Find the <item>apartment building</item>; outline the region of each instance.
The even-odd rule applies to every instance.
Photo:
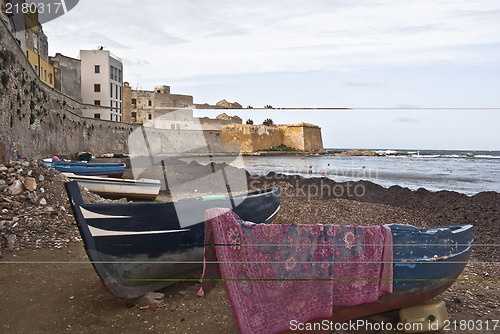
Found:
[[[123,64],[121,59],[114,55],[109,51],[100,47],[96,50],[80,50],[79,57],[81,64],[81,97],[83,103],[107,107],[107,109],[102,108],[98,110],[88,111],[94,114],[86,114],[83,111],[83,116],[87,117],[103,119],[114,121],[123,121],[122,91],[123,75]]]

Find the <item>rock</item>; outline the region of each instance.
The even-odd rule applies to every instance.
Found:
[[[158,303],[152,303],[149,305],[149,309],[154,310],[158,309]]]
[[[26,177],[24,180],[24,185],[28,191],[32,192],[36,190],[37,188],[37,184],[35,179],[31,177]]]
[[[47,203],[46,199],[44,198],[42,198],[39,203],[41,205],[46,205]]]
[[[7,241],[7,249],[10,251],[14,251],[15,249],[15,244],[17,240],[17,236],[14,234],[10,234],[5,237]]]
[[[4,228],[5,224],[5,221],[0,221],[0,232],[2,232]]]
[[[161,293],[155,292],[149,292],[144,295],[144,296],[140,298],[139,303],[143,304],[147,304],[149,305],[154,304],[160,304],[165,295]]]
[[[8,169],[8,173],[13,173],[17,170],[15,168],[11,167],[9,168]]]
[[[38,202],[38,197],[35,192],[32,192],[28,193],[28,199],[31,204],[37,204]]]
[[[21,194],[24,190],[24,186],[21,181],[17,180],[15,180],[9,188],[8,190],[8,194],[11,195],[17,195]]]
[[[2,165],[0,167],[0,172],[8,172],[8,168],[6,166]]]
[[[40,174],[38,178],[39,182],[43,182],[45,179],[43,175],[44,174]]]
[[[0,180],[0,192],[3,192],[7,187],[8,189],[8,186],[4,180]]]

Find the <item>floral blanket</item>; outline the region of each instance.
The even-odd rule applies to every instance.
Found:
[[[243,221],[230,209],[216,209],[206,210],[205,233],[205,262],[201,289],[198,295],[203,296],[215,283],[212,279],[222,278],[239,328],[241,333],[273,333],[289,329],[291,319],[301,323],[319,317],[331,317],[333,306],[348,306],[376,301],[381,295],[392,293],[392,239],[390,228],[382,226],[357,227],[353,226],[313,224],[309,225],[261,224]]]

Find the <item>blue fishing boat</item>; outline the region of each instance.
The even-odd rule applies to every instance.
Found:
[[[126,167],[126,163],[96,163],[80,161],[77,162],[73,161],[52,161],[52,159],[44,159],[43,161],[46,165],[55,169],[60,172],[68,173],[72,173],[76,175],[93,176],[106,176],[116,178],[121,178],[124,172]]]
[[[166,203],[109,203],[101,204],[83,203],[77,183],[69,182],[66,187],[76,221],[90,259],[96,271],[105,285],[115,296],[123,298],[136,298],[148,292],[163,288],[177,279],[182,280],[201,273],[203,261],[204,239],[204,210],[215,207],[229,207],[227,198],[217,198],[210,200],[199,198]],[[447,289],[459,276],[468,262],[472,250],[473,236],[473,225],[462,225],[419,229],[413,226],[390,224],[393,240],[393,294],[381,296],[377,302],[347,307],[336,307],[330,320],[340,322],[407,306],[432,298]],[[279,209],[278,189],[274,188],[245,195],[244,200],[233,211],[244,220],[262,223],[268,223],[276,217]],[[198,223],[185,227],[180,223],[178,216],[189,212],[191,220]]]
[[[277,216],[280,206],[278,187],[234,197],[218,196],[199,197],[180,200],[175,202],[131,203],[84,203],[76,180],[65,184],[75,218],[87,253],[97,273],[108,290],[114,295],[121,298],[137,298],[148,292],[157,290],[193,275],[200,277],[203,265],[205,210],[215,207],[223,207],[232,208],[243,219],[263,223],[269,223]],[[148,281],[133,281],[129,279],[148,279]]]

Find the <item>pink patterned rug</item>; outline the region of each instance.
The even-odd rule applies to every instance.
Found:
[[[242,221],[231,209],[207,209],[205,225],[205,260],[202,285],[198,294],[201,298],[216,282],[210,279],[222,278],[225,286],[234,315],[241,333],[274,333],[289,329],[291,320],[303,323],[318,317],[331,317],[333,306],[349,306],[376,301],[381,296],[392,292],[392,238],[389,227],[381,226],[364,227],[316,224],[311,225],[258,224]]]

